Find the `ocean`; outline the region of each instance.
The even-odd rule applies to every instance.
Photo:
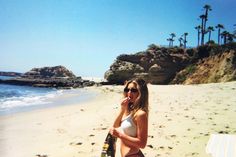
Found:
[[[90,99],[96,96],[96,93],[92,93],[90,90],[90,92],[83,88],[73,89],[69,89],[63,90],[65,89],[43,88],[37,87],[23,86],[0,84],[0,116],[3,115],[7,115],[22,112],[31,111],[33,110],[45,108],[71,104],[77,104],[83,101],[89,100]],[[9,79],[9,77],[4,76],[0,76],[0,79]]]

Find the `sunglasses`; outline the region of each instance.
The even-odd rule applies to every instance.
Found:
[[[124,88],[124,92],[127,93],[130,91],[132,93],[137,93],[138,91],[139,90],[134,88],[128,89],[130,88]]]

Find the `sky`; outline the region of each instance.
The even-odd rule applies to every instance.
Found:
[[[218,24],[223,24],[227,31],[232,32],[235,30],[236,18],[236,0],[0,0],[0,71],[26,72],[34,68],[62,65],[69,69],[77,76],[90,77],[98,77],[103,78],[104,74],[119,55],[124,54],[133,54],[147,49],[149,44],[164,45],[168,45],[167,37],[168,39],[171,33],[175,33],[178,39],[183,33],[188,32],[187,41],[187,46],[193,47],[197,46],[197,32],[194,27],[201,24],[200,15],[205,13],[203,7],[206,4],[210,5],[212,9],[209,13],[207,26],[215,26]],[[212,32],[212,39],[217,41],[217,31]],[[173,45],[179,45],[176,39]]]

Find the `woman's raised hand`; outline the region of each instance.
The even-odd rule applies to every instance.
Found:
[[[128,110],[128,106],[130,101],[130,97],[126,97],[122,100],[121,105],[121,110],[124,111]]]

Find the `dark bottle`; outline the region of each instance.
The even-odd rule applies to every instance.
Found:
[[[109,133],[108,133],[103,146],[101,154],[101,157],[115,157],[116,147],[116,142],[117,138],[113,136]]]

